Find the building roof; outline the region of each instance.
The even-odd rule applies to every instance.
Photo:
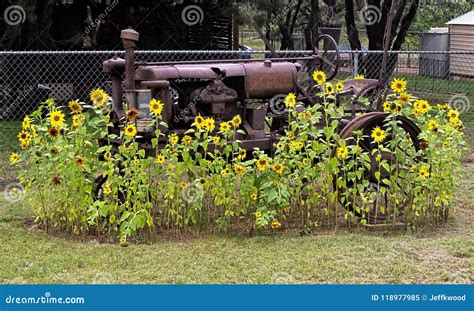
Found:
[[[457,17],[446,23],[448,25],[474,25],[474,10]]]

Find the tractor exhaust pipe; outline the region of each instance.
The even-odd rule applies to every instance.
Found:
[[[130,28],[121,31],[121,37],[122,41],[125,51],[125,92],[129,108],[137,108],[136,96],[135,91],[136,87],[135,82],[134,53],[137,43],[139,39],[139,33],[132,29]]]

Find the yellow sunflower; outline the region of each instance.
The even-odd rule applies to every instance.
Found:
[[[267,159],[262,157],[263,158],[259,158],[256,163],[258,170],[263,171],[266,169],[269,164],[268,160]]]
[[[242,161],[246,158],[247,150],[245,149],[240,148],[239,151],[238,158],[241,162]]]
[[[129,124],[125,127],[124,131],[125,135],[131,138],[135,137],[137,133],[137,130],[134,124]]]
[[[68,103],[68,105],[69,109],[74,113],[81,113],[83,109],[82,105],[80,104],[78,100],[73,100]]]
[[[333,95],[334,93],[334,85],[333,87],[332,83],[329,83],[329,82],[325,84],[325,93],[329,95]]]
[[[326,83],[326,76],[324,72],[318,70],[313,72],[313,77],[314,81],[316,81],[318,85],[322,86],[325,81]]]
[[[62,126],[64,122],[64,115],[62,112],[58,111],[52,111],[50,115],[50,122],[52,127],[54,127],[58,128]]]
[[[376,143],[380,143],[381,142],[385,139],[386,135],[384,130],[383,130],[378,126],[374,128],[371,133],[371,137],[373,138]]]
[[[185,145],[190,145],[192,141],[192,137],[188,135],[185,135],[184,137],[183,135],[182,142]]]
[[[430,121],[429,119],[428,126],[429,130],[436,133],[437,132],[439,128],[439,124],[435,119],[431,119]]]
[[[335,88],[337,92],[339,92],[343,91],[344,87],[344,83],[342,81],[338,81],[335,85]]]
[[[14,165],[15,164],[16,164],[19,159],[19,157],[20,157],[18,153],[12,152],[14,153],[11,153],[9,160],[10,160],[10,164]]]
[[[294,108],[296,105],[296,95],[293,93],[289,93],[285,98],[284,102],[287,107]]]
[[[426,100],[416,100],[414,104],[414,112],[416,115],[428,113],[431,108],[429,104]]]
[[[358,74],[353,78],[359,80],[365,79],[365,76],[361,74]]]
[[[383,105],[383,109],[386,113],[387,112],[391,111],[391,104],[387,101],[385,101]]]
[[[239,165],[235,165],[234,167],[234,171],[237,175],[241,175],[245,172],[245,168],[243,166]]]
[[[205,124],[205,120],[202,116],[198,115],[195,119],[194,124],[198,130],[200,130],[204,128]]]
[[[108,99],[108,95],[104,90],[100,89],[94,89],[90,94],[90,98],[96,107],[100,107],[104,106]]]
[[[345,146],[341,146],[337,148],[336,153],[336,154],[339,159],[344,159],[348,157],[349,151],[347,147]]]
[[[150,112],[156,116],[160,115],[162,112],[164,106],[162,102],[160,100],[156,100],[154,97],[150,102],[149,104],[149,108]]]
[[[220,132],[225,133],[229,131],[230,131],[231,127],[231,125],[227,122],[221,122],[219,125],[220,128]]]
[[[278,220],[274,220],[271,224],[271,228],[275,230],[279,229],[279,227],[280,229],[282,225],[281,224]]]
[[[454,109],[450,110],[448,113],[448,117],[451,118],[455,119],[459,118],[460,113],[459,112],[458,110]]]
[[[208,132],[213,132],[215,128],[215,120],[212,118],[206,118],[204,121],[204,129]]]
[[[407,84],[406,80],[402,79],[394,78],[394,79],[391,84],[391,88],[393,92],[397,93],[401,93],[405,92],[407,88]]]
[[[75,158],[74,161],[75,163],[78,168],[82,168],[83,167],[85,163],[85,159],[83,157],[79,156]]]
[[[258,211],[255,213],[255,217],[258,218],[262,217],[262,213]]]
[[[401,93],[398,98],[398,100],[400,103],[405,104],[409,103],[409,102],[411,98],[411,96],[409,94],[405,93]]]
[[[20,143],[24,143],[29,144],[31,141],[31,136],[29,132],[24,130],[23,130],[17,136]]]
[[[282,174],[284,170],[284,166],[278,163],[277,163],[272,166],[272,170],[276,173],[280,175]]]
[[[74,115],[73,114],[72,121],[73,127],[77,128],[78,127],[85,121],[85,116],[83,114],[79,113]]]
[[[165,156],[162,154],[158,154],[160,155],[157,155],[156,159],[156,163],[160,165],[163,165],[165,162]]]
[[[29,116],[25,116],[22,122],[22,128],[23,130],[27,130],[31,128],[31,118],[30,120]]]
[[[234,128],[238,128],[241,125],[242,121],[241,116],[239,115],[237,115],[232,118],[231,122],[234,127]]]
[[[211,137],[214,144],[217,145],[220,143],[221,138],[218,136],[213,136]]]
[[[169,136],[169,141],[171,145],[175,145],[179,142],[179,138],[177,134],[173,133],[170,135]]]
[[[424,180],[428,178],[430,175],[429,171],[429,167],[425,164],[421,166],[418,173],[420,178],[420,179]]]

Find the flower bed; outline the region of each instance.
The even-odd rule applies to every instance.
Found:
[[[369,132],[355,131],[346,139],[341,138],[338,127],[345,103],[334,105],[335,95],[342,90],[343,83],[326,83],[320,72],[314,78],[322,87],[321,102],[301,111],[293,93],[286,97],[289,122],[285,136],[276,144],[272,158],[259,149],[249,153],[242,149],[235,135],[242,132],[240,115],[229,121],[217,123],[214,119],[197,116],[192,127],[183,136],[163,134],[166,125],[161,118],[163,104],[154,99],[150,102],[150,111],[153,117],[150,123],[155,135],[151,142],[153,155],[139,148],[136,124],[137,110],[128,110],[120,135],[110,133],[108,95],[100,89],[91,93],[91,105],[72,100],[67,107],[60,107],[50,98],[31,115],[25,117],[19,137],[22,153],[13,153],[10,158],[12,164],[21,167],[20,181],[30,193],[30,203],[34,210],[35,220],[45,228],[57,228],[76,234],[95,233],[118,239],[123,243],[136,234],[147,235],[153,230],[178,229],[184,231],[248,230],[277,231],[295,227],[307,233],[322,227],[335,227],[343,221],[350,227],[372,222],[395,223],[402,221],[408,228],[427,223],[433,224],[445,219],[455,195],[464,141],[459,113],[447,105],[434,105],[405,93],[406,82],[395,78],[392,84],[393,93],[388,96],[383,108],[387,113],[383,124],[373,127]],[[400,125],[400,115],[414,120],[422,131],[417,139],[421,148],[415,148],[413,142]],[[159,144],[159,137],[165,137],[167,142],[164,147]],[[112,147],[113,141],[121,141],[116,151]],[[372,181],[367,179],[367,171],[372,171]],[[103,147],[98,141],[108,142]]]

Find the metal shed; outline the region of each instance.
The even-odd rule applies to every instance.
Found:
[[[449,26],[450,42],[450,51],[474,51],[474,10],[453,19],[445,24]],[[450,71],[452,75],[465,76],[474,77],[474,68],[471,66],[466,66],[466,63],[474,63],[474,55],[451,55],[450,60]]]

